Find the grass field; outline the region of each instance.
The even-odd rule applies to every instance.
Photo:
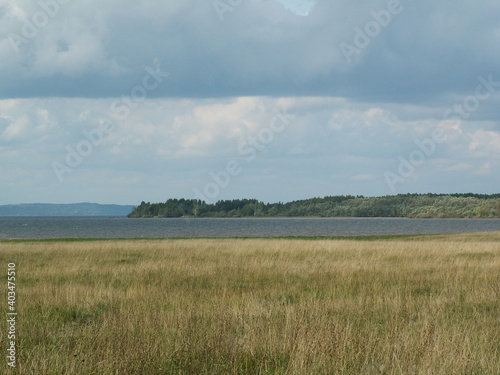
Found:
[[[328,239],[212,239],[69,241],[0,241],[2,293],[2,311],[7,312],[7,263],[15,262],[18,321],[16,329],[17,368],[9,372],[4,360],[8,344],[6,318],[2,318],[0,334],[2,358],[0,373],[39,374],[326,374],[491,374],[500,375],[500,232],[491,233],[388,238],[367,241]]]

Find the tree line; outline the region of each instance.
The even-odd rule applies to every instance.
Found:
[[[219,200],[215,203],[207,203],[203,201],[194,199],[169,199],[163,203],[156,203],[142,202],[127,216],[131,218],[168,218],[191,217],[334,217],[396,217],[419,218],[500,218],[500,194],[490,194],[457,193],[455,194],[403,194],[379,197],[371,197],[344,195],[340,196],[329,196],[321,198],[313,198],[285,203],[265,203],[256,199]]]

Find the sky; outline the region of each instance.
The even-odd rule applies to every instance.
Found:
[[[255,198],[268,203],[334,195],[382,196],[403,193],[499,193],[500,177],[500,1],[444,0],[375,0],[360,2],[348,0],[179,0],[163,1],[93,0],[0,1],[0,204],[89,202],[139,205],[140,201],[163,202],[170,198],[203,199],[210,203],[222,199]]]

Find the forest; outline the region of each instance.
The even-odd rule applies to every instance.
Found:
[[[313,198],[285,203],[265,203],[256,199],[219,200],[215,203],[207,203],[203,201],[194,199],[169,199],[163,203],[156,203],[142,202],[127,216],[131,218],[168,218],[191,217],[215,217],[219,218],[242,217],[395,217],[418,218],[500,218],[500,194],[490,194],[458,193],[454,194],[405,194],[377,197],[354,196],[348,195]]]

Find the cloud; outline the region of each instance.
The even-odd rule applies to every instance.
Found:
[[[313,0],[277,0],[279,1],[284,5],[286,9],[294,13],[295,14],[302,16],[307,16],[314,7],[315,5],[315,1]]]
[[[500,57],[497,47],[499,4],[491,1],[479,3],[469,0],[458,4],[450,0],[437,3],[401,1],[401,12],[391,17],[391,22],[376,35],[353,63],[348,63],[339,47],[343,42],[353,44],[357,28],[363,29],[374,20],[373,14],[387,9],[389,3],[381,1],[360,4],[345,0],[335,2],[320,0],[312,7],[305,3],[309,12],[306,17],[296,16],[275,0],[247,0],[225,15],[224,23],[220,21],[210,1],[155,2],[107,1],[86,0],[63,5],[29,38],[23,37],[23,27],[43,10],[39,4],[27,1],[2,3],[3,21],[0,27],[0,52],[4,57],[0,63],[0,98],[49,96],[90,97],[117,97],[141,80],[144,74],[143,67],[157,58],[171,74],[170,82],[153,93],[158,97],[299,96],[338,96],[404,102],[438,99],[450,92],[464,93],[472,89],[477,75],[495,73]],[[15,54],[11,41],[14,34],[26,39]],[[287,7],[299,9],[299,3]]]
[[[469,135],[470,138],[469,151],[472,157],[493,160],[499,160],[500,156],[500,132],[492,131],[487,131],[483,129],[480,129]]]
[[[382,195],[391,193],[383,177],[384,171],[397,169],[398,155],[407,158],[411,151],[417,149],[415,141],[429,138],[436,127],[441,127],[448,138],[406,182],[397,187],[402,191],[435,191],[426,187],[430,181],[446,191],[456,191],[460,177],[465,187],[495,190],[498,183],[500,133],[486,123],[446,123],[432,117],[446,108],[422,108],[421,117],[417,118],[413,107],[354,102],[344,98],[306,97],[284,98],[260,97],[237,97],[222,99],[152,99],[142,103],[123,121],[112,118],[111,104],[114,99],[21,99],[0,101],[0,151],[2,155],[2,186],[6,198],[20,196],[17,202],[30,200],[35,185],[38,196],[48,201],[70,201],[91,200],[101,191],[104,197],[110,189],[116,193],[109,197],[113,203],[133,203],[146,199],[160,201],[173,196],[190,198],[193,188],[202,188],[210,179],[210,173],[223,169],[230,160],[238,161],[244,171],[220,194],[220,199],[253,196],[266,200],[289,200],[316,195],[343,194]],[[59,182],[52,167],[53,162],[65,163],[69,147],[76,151],[80,142],[87,140],[84,131],[92,132],[105,120],[113,121],[115,127],[72,172],[64,175],[63,182]],[[259,135],[261,130],[269,127],[275,108],[295,115],[285,130],[274,134],[272,141],[259,150],[251,163],[238,150],[239,144]]]
[[[49,0],[41,2],[0,0],[0,140],[2,192],[7,203],[44,197],[45,201],[70,201],[111,199],[115,203],[134,203],[143,199],[160,200],[173,196],[188,197],[193,187],[203,187],[212,171],[221,170],[230,159],[239,161],[244,170],[219,197],[253,196],[267,200],[287,200],[314,195],[345,194],[382,195],[391,193],[383,177],[384,171],[397,169],[400,156],[407,158],[416,147],[416,141],[430,138],[434,129],[443,129],[446,138],[405,183],[398,186],[399,192],[448,190],[493,191],[498,188],[500,116],[500,53],[498,49],[500,2],[491,0],[481,2],[444,0],[440,2],[400,0],[398,10],[387,15],[391,3],[385,0],[366,2],[315,0],[247,0],[234,3],[221,20],[212,0],[154,1],[109,0],[104,2]],[[88,140],[86,135],[109,121],[115,126],[60,184],[50,164],[65,161],[69,148],[75,150]],[[268,129],[277,108],[295,115],[284,131],[273,133],[272,141],[258,149],[256,159],[249,164],[238,149]],[[464,107],[473,105],[479,78],[492,76],[488,99],[481,99],[476,109],[464,112]],[[342,45],[354,45],[359,51],[346,58]],[[145,78],[161,71],[161,83]],[[355,44],[364,39],[366,46]]]

